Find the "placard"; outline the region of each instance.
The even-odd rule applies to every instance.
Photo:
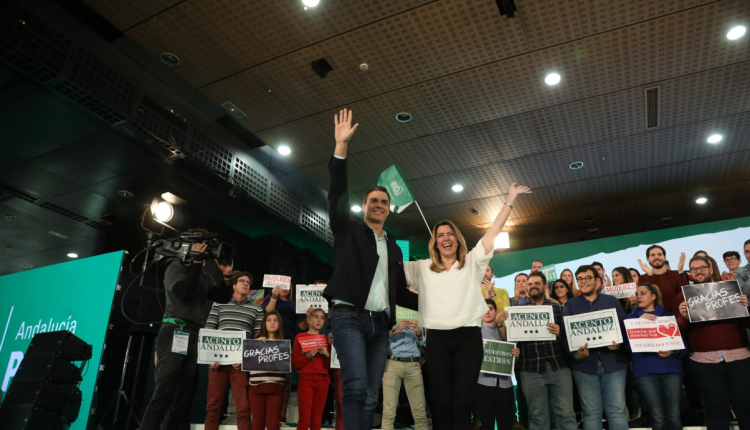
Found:
[[[418,312],[404,307],[396,306],[396,322],[397,324],[404,320],[415,321],[418,323]]]
[[[505,322],[507,337],[508,342],[556,340],[556,336],[548,331],[547,324],[551,323],[555,323],[552,306],[548,305],[540,306],[516,306],[507,308],[508,318]]]
[[[666,316],[664,317],[659,317],[654,320],[643,318],[636,318],[624,320],[626,332],[632,352],[656,352],[686,349],[676,320],[674,316]]]
[[[625,299],[631,296],[636,294],[637,284],[635,283],[628,283],[624,284],[609,286],[604,286],[601,292],[609,295],[613,296],[618,299]]]
[[[543,267],[539,269],[540,272],[544,274],[547,281],[551,282],[558,279],[557,273],[556,270],[555,265],[549,265]]]
[[[740,303],[739,298],[742,293],[737,280],[683,286],[682,289],[685,300],[689,303],[688,310],[689,319],[691,323],[706,321],[711,321],[744,317],[748,317],[748,309]]]
[[[301,352],[308,352],[314,349],[319,346],[327,346],[328,344],[326,335],[314,335],[310,336],[307,336],[300,339]]]
[[[579,348],[587,344],[589,349],[593,348],[611,346],[613,341],[618,344],[623,343],[623,340],[617,313],[615,309],[604,310],[563,317],[568,345],[570,351],[575,351]]]
[[[242,363],[243,340],[245,339],[246,332],[243,330],[222,330],[202,329],[199,331],[198,354],[198,364],[212,364],[217,361],[221,365],[226,365]]]
[[[330,368],[333,369],[339,369],[341,368],[337,353],[335,348],[332,344],[331,347],[331,355]]]
[[[512,376],[515,362],[515,358],[511,354],[511,350],[515,348],[516,344],[511,342],[507,342],[490,340],[483,340],[484,354],[481,371],[483,373],[506,376]]]
[[[242,371],[261,371],[291,373],[291,355],[292,349],[290,340],[266,340],[265,344],[262,340],[248,339],[243,340]]]
[[[296,298],[297,314],[304,314],[311,308],[321,308],[328,314],[328,301],[323,296],[323,292],[326,286],[322,285],[296,285]]]
[[[262,288],[272,288],[279,287],[280,289],[289,290],[291,287],[291,277],[288,276],[278,275],[265,274],[263,280]]]

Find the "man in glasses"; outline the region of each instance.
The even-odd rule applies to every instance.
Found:
[[[699,312],[699,304],[689,305],[680,291],[675,301],[679,304],[675,317],[682,333],[686,337],[690,354],[685,361],[685,368],[696,383],[696,391],[700,393],[707,412],[707,425],[709,429],[727,429],[731,426],[729,419],[733,410],[741,429],[750,428],[750,389],[750,350],[746,330],[750,325],[750,317],[737,318],[690,323],[688,311],[694,315]],[[713,267],[708,259],[702,256],[695,256],[689,261],[690,272],[696,284],[712,283]],[[748,297],[744,294],[739,297],[739,302],[748,307]]]
[[[613,341],[613,345],[588,349],[588,344],[569,354],[573,357],[571,365],[574,380],[577,386],[583,411],[583,420],[584,430],[602,430],[602,414],[605,410],[610,430],[628,430],[626,410],[625,391],[627,370],[630,360],[628,349]],[[623,324],[624,312],[620,303],[614,296],[597,293],[597,280],[601,279],[597,269],[590,265],[585,265],[578,268],[575,273],[581,295],[568,300],[563,308],[563,316],[569,316],[615,308],[621,332],[626,333]]]
[[[728,271],[722,272],[722,280],[735,280],[736,278],[735,271],[739,268],[741,261],[740,254],[735,251],[728,251],[723,254],[723,259]]]

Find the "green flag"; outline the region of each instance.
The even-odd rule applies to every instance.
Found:
[[[388,189],[391,203],[390,208],[391,212],[399,213],[403,212],[407,207],[415,201],[415,199],[412,193],[397,166],[395,163],[381,173],[377,184]]]

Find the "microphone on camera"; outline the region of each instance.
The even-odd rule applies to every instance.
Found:
[[[181,239],[202,240],[214,239],[218,237],[219,233],[208,233],[190,232],[186,232],[181,234]]]

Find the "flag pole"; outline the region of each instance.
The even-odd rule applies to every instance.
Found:
[[[417,201],[415,199],[415,203],[427,227],[431,237],[432,237],[432,231],[428,224],[424,215]]]

